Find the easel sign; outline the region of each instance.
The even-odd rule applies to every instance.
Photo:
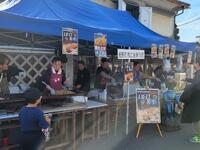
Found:
[[[157,89],[139,88],[141,89],[136,89],[136,108],[137,122],[139,125],[137,132],[136,138],[138,138],[140,133],[141,128],[143,124],[156,124],[156,125],[161,136],[162,136],[161,129],[160,131],[159,123],[161,123],[161,119],[160,104],[159,90]]]

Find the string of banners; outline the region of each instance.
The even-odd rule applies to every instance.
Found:
[[[161,45],[159,45],[159,48],[156,44],[152,44],[151,49],[151,58],[159,58],[161,59],[169,57],[171,58],[175,58],[176,48],[176,46],[175,45],[171,45],[171,48],[169,44]]]

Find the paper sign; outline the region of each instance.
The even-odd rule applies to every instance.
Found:
[[[134,75],[133,72],[133,62],[125,62],[125,69],[124,82],[134,81],[133,80]]]
[[[99,33],[95,33],[94,36],[94,41],[95,55],[97,57],[105,57],[103,58],[107,57],[107,49],[106,51],[107,43],[107,36],[105,34]]]
[[[144,50],[140,50],[126,49],[118,49],[118,59],[144,59],[145,58],[145,54]]]
[[[78,55],[78,30],[73,29],[63,28],[62,33],[62,54]]]
[[[192,61],[192,51],[190,51],[188,52],[187,63],[191,63]]]
[[[165,44],[164,47],[164,56],[165,58],[169,57],[170,51],[169,53],[170,46],[169,48],[169,44]]]
[[[163,54],[164,46],[163,45],[159,45],[158,56],[161,60],[163,58]]]
[[[160,104],[159,90],[157,89],[146,89],[140,88],[142,89],[136,89],[136,107],[137,119],[137,123],[160,123],[161,121]]]
[[[175,58],[176,48],[176,46],[174,45],[171,46],[170,54],[170,58]]]

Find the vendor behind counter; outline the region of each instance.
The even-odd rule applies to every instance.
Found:
[[[68,82],[66,79],[66,76],[64,70],[62,68],[62,61],[61,57],[54,57],[52,61],[52,66],[46,70],[38,80],[35,86],[39,88],[42,92],[47,93],[54,92],[62,89]],[[47,86],[44,84],[42,83],[45,83],[49,85],[49,86]],[[48,87],[50,86],[50,88]]]
[[[2,96],[10,94],[9,87],[9,82],[11,78],[12,77],[19,74],[19,72],[21,72],[23,71],[19,69],[15,66],[9,66],[10,61],[8,57],[6,55],[2,54],[0,54],[0,96]]]
[[[90,88],[90,73],[88,69],[86,68],[85,63],[84,61],[78,61],[78,67],[77,78],[75,84],[75,89],[76,91],[80,91],[89,92]]]

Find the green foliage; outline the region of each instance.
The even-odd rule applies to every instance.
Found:
[[[177,34],[179,34],[179,30],[175,22],[174,27],[174,39],[179,40],[180,38],[181,37]]]

